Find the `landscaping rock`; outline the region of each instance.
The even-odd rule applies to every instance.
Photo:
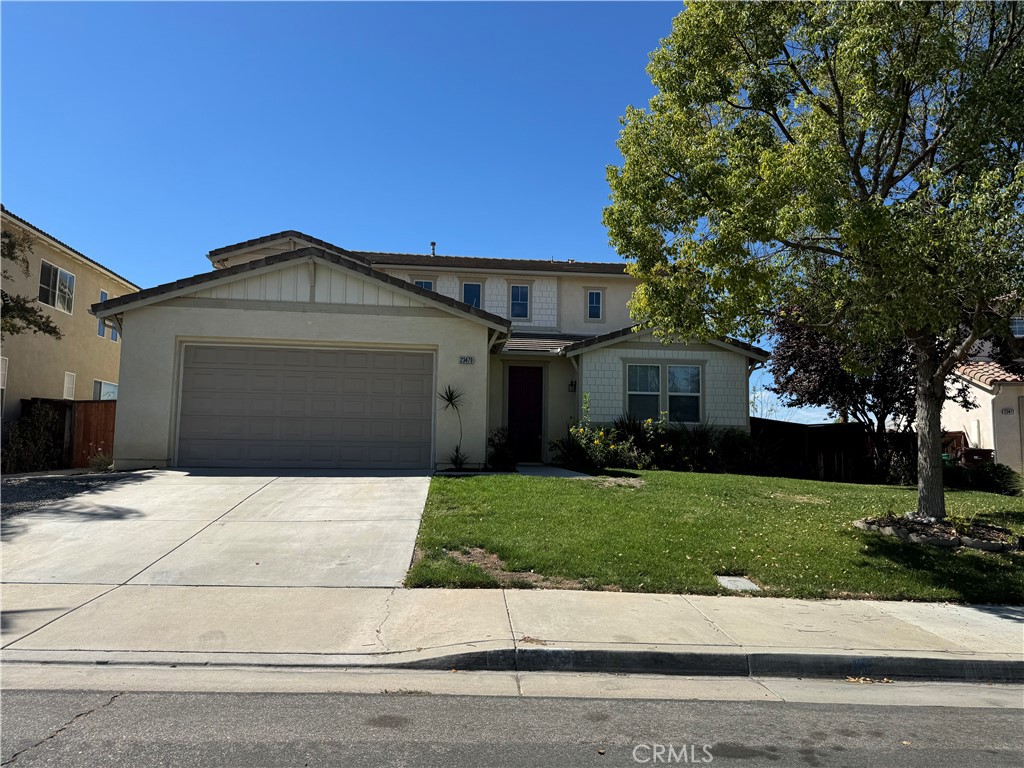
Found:
[[[998,552],[1003,551],[1009,548],[1008,544],[1003,542],[978,539],[967,537],[961,537],[960,541],[963,546],[980,550],[992,552]]]
[[[854,526],[862,530],[874,531],[912,543],[952,549],[961,546],[989,552],[1001,552],[1024,548],[1024,537],[1017,536],[1009,529],[984,523],[976,523],[966,527],[955,529],[950,523],[929,518],[922,519],[912,515],[897,517],[891,514],[883,517],[862,519],[854,522]]]

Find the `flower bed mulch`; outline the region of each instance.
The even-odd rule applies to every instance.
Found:
[[[875,531],[913,543],[924,544],[949,548],[965,547],[992,552],[998,552],[1024,549],[1024,539],[1006,528],[982,523],[955,526],[946,520],[923,519],[906,516],[887,515],[882,517],[862,519],[854,522],[855,526],[863,530]]]

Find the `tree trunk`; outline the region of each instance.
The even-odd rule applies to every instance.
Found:
[[[917,460],[918,478],[918,516],[942,519],[946,516],[942,471],[941,448],[942,444],[941,423],[941,411],[945,395],[945,381],[935,382],[938,368],[935,351],[914,345],[914,351],[917,359],[916,374],[916,423],[918,454]]]

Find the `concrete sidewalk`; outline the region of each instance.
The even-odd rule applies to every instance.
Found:
[[[199,587],[163,585],[5,584],[3,588],[3,663],[33,662],[183,665],[203,664],[311,667],[406,667],[427,669],[540,670],[783,677],[857,677],[1024,683],[1024,608],[865,601],[815,601],[767,598],[527,590],[421,590],[301,587]]]

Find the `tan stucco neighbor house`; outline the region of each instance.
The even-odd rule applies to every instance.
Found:
[[[550,460],[548,442],[564,435],[571,420],[579,418],[586,393],[593,421],[604,422],[627,412],[646,418],[667,411],[673,421],[748,428],[748,376],[768,356],[762,350],[733,341],[663,344],[648,332],[634,333],[626,305],[636,284],[620,264],[484,258],[351,251],[295,231],[286,231],[209,252],[214,271],[94,304],[94,314],[113,323],[122,334],[123,352],[114,455],[117,467],[382,468],[431,469],[442,465],[460,438],[460,420],[436,395],[448,386],[462,391],[461,446],[472,466],[484,464],[489,431],[507,425],[521,461]]]
[[[955,402],[946,401],[942,414],[942,426],[944,430],[965,433],[970,447],[993,450],[995,461],[1009,466],[1024,474],[1024,360],[1018,360],[1010,364],[1002,364],[986,357],[982,348],[981,353],[956,368],[955,376],[968,386],[971,395],[978,407],[967,410]],[[1015,336],[1024,339],[1024,316],[1012,320],[1012,329]]]
[[[90,313],[90,304],[137,291],[138,286],[4,208],[0,208],[3,229],[29,234],[34,241],[28,257],[28,275],[15,265],[4,264],[12,279],[4,281],[3,292],[38,299],[38,306],[52,318],[64,335],[60,340],[40,334],[22,333],[3,339],[0,355],[0,386],[2,390],[2,419],[5,424],[20,416],[22,399],[37,398],[80,400],[117,398],[121,345],[118,333]]]

